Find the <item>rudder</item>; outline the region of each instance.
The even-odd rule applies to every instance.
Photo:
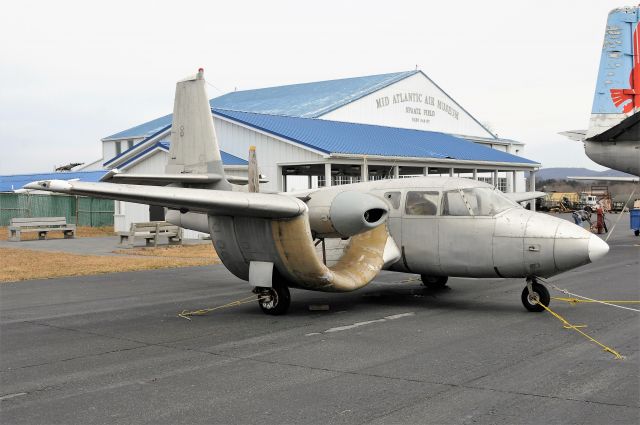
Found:
[[[220,152],[215,132],[211,110],[205,88],[204,72],[201,67],[196,75],[179,81],[176,86],[169,158],[165,171],[168,174],[201,174],[218,175],[222,177],[209,188],[221,190],[230,189],[230,184],[226,181]]]

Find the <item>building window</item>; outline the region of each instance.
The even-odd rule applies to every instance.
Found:
[[[506,192],[507,190],[507,178],[500,177],[499,176],[498,181],[497,189],[503,192]]]
[[[115,144],[116,152],[116,156],[121,154],[122,152],[122,146],[120,141],[116,141]]]
[[[127,141],[127,149],[131,149],[133,147],[134,141],[131,139]]]

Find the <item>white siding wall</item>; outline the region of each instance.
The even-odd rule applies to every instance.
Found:
[[[116,151],[115,142],[113,141],[104,141],[102,143],[102,147],[103,155],[102,157],[104,161],[105,162],[111,159],[116,156]]]
[[[214,121],[216,132],[221,149],[228,153],[244,159],[248,157],[249,146],[256,146],[259,172],[267,176],[269,183],[261,184],[261,188],[274,191],[278,190],[278,163],[295,162],[311,162],[323,159],[321,155],[315,153],[286,142],[281,141],[268,136],[216,117]]]
[[[126,202],[120,202],[121,217],[117,217],[114,221],[115,231],[127,231],[130,227],[131,223],[138,222],[144,222],[149,221],[149,205]],[[131,167],[126,169],[125,172],[135,174],[160,174],[164,173],[164,169],[168,158],[168,153],[161,151],[156,151],[155,153],[141,161]]]
[[[497,145],[496,144],[488,146],[491,147],[496,150],[504,152],[508,152],[508,147],[504,145]]]
[[[422,74],[416,74],[328,113],[322,116],[322,119],[389,126],[450,133],[482,137],[493,137],[487,131],[440,89]],[[451,107],[457,113],[457,117],[438,108],[438,100]],[[414,93],[419,95],[408,101],[393,101],[397,94],[401,99],[405,93]],[[428,102],[433,99],[433,106]]]
[[[526,184],[525,175],[528,175],[528,172],[525,172],[519,171],[517,172],[516,173],[516,185],[515,192],[524,192],[528,191],[528,188],[526,188]]]

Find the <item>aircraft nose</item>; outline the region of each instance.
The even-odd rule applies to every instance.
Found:
[[[567,221],[562,220],[558,226],[555,236],[554,257],[556,269],[560,271],[566,271],[595,261],[603,257],[608,252],[609,248],[607,244],[597,236],[582,228]]]
[[[590,237],[588,244],[588,253],[590,261],[594,262],[605,256],[609,250],[609,245],[596,235],[592,234]]]

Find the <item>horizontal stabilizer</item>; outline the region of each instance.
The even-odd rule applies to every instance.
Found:
[[[546,196],[545,192],[536,191],[534,192],[516,192],[504,193],[505,196],[513,201],[518,202],[528,201],[529,200]]]
[[[558,133],[559,134],[568,138],[571,140],[576,141],[583,141],[586,137],[587,130],[573,130],[569,131],[566,131]]]
[[[112,170],[101,178],[101,182],[134,184],[155,185],[167,185],[173,183],[206,184],[216,182],[222,180],[222,176],[218,174],[195,174],[185,173],[163,174],[130,174],[118,172],[117,170]]]
[[[189,173],[169,174],[132,174],[122,173],[117,170],[111,170],[101,178],[102,182],[114,183],[135,184],[159,186],[164,186],[173,183],[198,184],[210,184],[222,180],[222,176],[218,174],[193,174]],[[248,185],[248,178],[240,176],[226,176],[227,182],[238,185]],[[270,181],[261,175],[259,183],[267,183]]]
[[[239,192],[175,187],[166,187],[105,183],[73,182],[58,180],[45,180],[27,184],[23,188],[110,199],[159,206],[185,211],[191,211],[216,215],[267,218],[291,218],[303,214],[307,209],[306,205],[298,199],[287,195]]]

